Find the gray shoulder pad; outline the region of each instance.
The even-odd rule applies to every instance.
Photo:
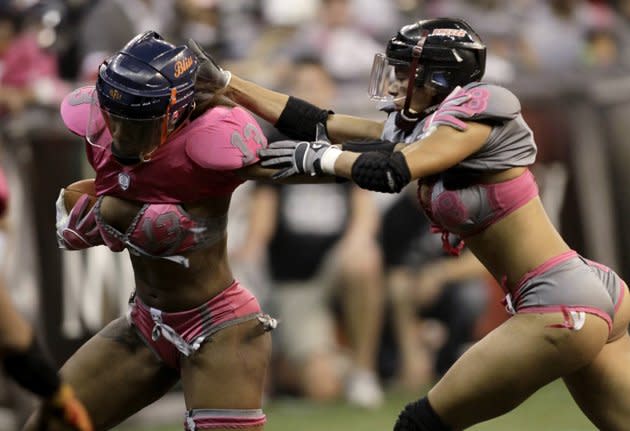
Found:
[[[472,83],[462,87],[457,87],[440,105],[424,125],[424,130],[441,125],[447,125],[463,131],[467,128],[466,121],[492,120],[502,122],[516,118],[521,110],[520,102],[512,92],[505,88],[494,85],[482,83]]]

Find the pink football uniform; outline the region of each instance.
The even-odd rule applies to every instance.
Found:
[[[192,217],[182,208],[182,203],[194,202],[213,197],[229,196],[244,180],[234,171],[258,161],[257,150],[268,143],[255,119],[242,108],[220,106],[209,110],[194,120],[187,123],[170,135],[166,143],[153,152],[149,162],[126,167],[114,159],[111,152],[111,135],[103,123],[96,126],[100,133],[92,143],[86,142],[87,158],[96,172],[95,186],[98,199],[95,207],[96,217],[105,244],[115,252],[127,248],[131,252],[142,256],[165,258],[186,264],[187,260],[178,254],[192,249],[211,246],[224,236],[226,217],[198,219]],[[78,89],[66,96],[61,105],[61,115],[67,127],[79,136],[86,137],[88,121],[103,121],[102,117],[90,118],[90,107],[94,91],[92,86]],[[101,200],[106,195],[143,203],[138,215],[126,231],[122,233],[106,222],[100,215]]]

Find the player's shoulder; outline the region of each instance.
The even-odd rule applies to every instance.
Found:
[[[462,87],[455,88],[442,102],[424,125],[424,130],[434,126],[445,125],[464,131],[467,127],[466,121],[490,121],[494,123],[500,123],[515,119],[521,112],[520,101],[511,91],[501,86],[479,82],[475,82]]]
[[[205,168],[220,170],[235,170],[258,161],[256,153],[257,149],[266,145],[266,139],[257,121],[251,114],[241,107],[218,106],[207,111],[192,122],[186,138],[186,153],[197,164]]]
[[[95,88],[93,85],[78,88],[65,96],[61,103],[60,112],[62,119],[67,128],[74,133],[85,138],[90,113],[90,109],[94,95]]]
[[[196,130],[205,129],[212,130],[216,126],[238,126],[249,121],[256,121],[251,114],[243,108],[239,106],[217,106],[208,110],[192,121]]]
[[[482,82],[476,82],[466,86],[467,91],[473,99],[478,94],[486,94],[488,101],[485,111],[489,113],[495,112],[499,115],[512,118],[521,112],[521,103],[513,92],[507,88],[494,84],[490,84]]]
[[[473,116],[489,118],[506,119],[514,119],[521,111],[521,105],[517,96],[510,90],[504,87],[494,84],[479,82],[474,82],[462,88],[470,98],[472,104],[476,104],[476,111]]]

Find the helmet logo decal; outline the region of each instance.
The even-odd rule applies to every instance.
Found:
[[[118,182],[121,188],[126,191],[129,188],[130,184],[130,178],[129,174],[125,172],[122,172],[118,174]]]
[[[112,99],[117,101],[121,100],[122,96],[122,94],[116,89],[110,89],[109,91],[109,95]]]
[[[186,57],[182,60],[178,60],[175,64],[174,67],[174,77],[177,78],[179,77],[192,67],[194,63],[193,56],[188,56],[190,57]]]
[[[431,34],[431,36],[435,36],[456,37],[463,37],[467,36],[467,34],[466,30],[462,29],[442,28],[435,28]]]

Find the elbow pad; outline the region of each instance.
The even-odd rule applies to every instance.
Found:
[[[351,176],[354,182],[362,188],[374,191],[389,193],[398,193],[408,184],[411,179],[411,174],[404,156],[401,152],[397,151],[390,154],[382,152],[370,152],[361,154],[352,166]]]
[[[277,121],[274,125],[278,130],[292,139],[309,141],[313,141],[317,139],[317,126],[320,122],[325,127],[329,115],[332,111],[322,109],[303,100],[292,96],[290,96],[286,105]]]

